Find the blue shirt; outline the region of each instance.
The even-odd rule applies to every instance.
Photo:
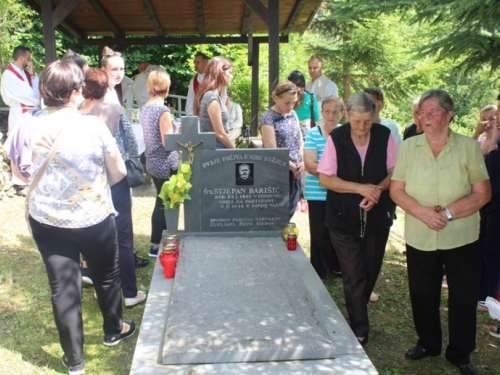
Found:
[[[306,184],[305,188],[304,197],[306,200],[321,201],[326,201],[327,189],[320,187],[319,178],[307,172],[306,179]],[[304,150],[317,150],[317,160],[319,164],[319,162],[323,153],[326,144],[326,140],[320,132],[319,126],[316,126],[307,132],[305,139]]]

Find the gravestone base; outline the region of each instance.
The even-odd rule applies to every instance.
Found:
[[[214,236],[206,233],[178,234],[182,245],[175,279],[165,279],[161,263],[156,262],[147,302],[132,365],[131,375],[165,374],[191,375],[252,374],[378,374],[300,247],[295,251],[287,251],[279,231],[254,233],[248,232],[218,233]],[[234,255],[239,251],[241,263],[228,256],[228,249]],[[273,262],[281,263],[281,269],[271,273],[277,266]]]

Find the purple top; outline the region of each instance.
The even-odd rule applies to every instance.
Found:
[[[272,109],[268,109],[261,117],[260,124],[260,128],[264,125],[269,125],[274,127],[277,148],[289,148],[289,158],[293,163],[298,164],[301,162],[301,152],[300,147],[302,134],[301,133],[298,117],[294,111],[293,111],[285,117]],[[266,147],[265,143],[263,147]]]
[[[159,125],[160,118],[163,113],[170,110],[165,105],[152,104],[154,105],[144,105],[141,110],[140,119],[143,131],[145,145],[146,167],[149,173],[156,178],[167,179],[170,177],[170,170],[178,170],[178,152],[174,151],[166,151],[162,143],[162,136]],[[171,123],[175,130],[174,123]]]

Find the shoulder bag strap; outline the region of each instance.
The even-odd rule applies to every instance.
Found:
[[[125,134],[123,128],[122,121],[122,117],[120,117],[119,124],[119,130],[121,134],[123,145],[125,152],[125,153],[128,157],[129,153],[127,149],[127,144]]]
[[[36,187],[45,173],[53,158],[63,135],[65,128],[59,134],[55,142],[38,172],[34,177],[32,181],[28,186],[28,188],[25,203],[26,208],[25,211],[26,219],[28,222],[29,211],[29,207],[30,197],[32,192]],[[29,224],[28,227],[29,229]]]
[[[310,108],[311,114],[310,123],[310,127],[312,128],[316,126],[315,120],[314,117],[314,94],[309,92],[311,101]]]

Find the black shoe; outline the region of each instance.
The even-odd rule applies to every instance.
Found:
[[[122,333],[118,334],[105,335],[103,343],[106,346],[114,346],[120,343],[121,341],[130,337],[134,334],[135,330],[135,324],[132,320],[124,322],[129,325],[129,329],[130,330],[125,333],[121,334]]]
[[[427,356],[436,356],[440,354],[431,354],[427,352],[424,348],[420,346],[416,346],[408,350],[405,355],[405,358],[411,360],[418,360],[423,358]]]
[[[136,255],[137,253],[134,254],[135,262],[135,268],[138,269],[144,268],[148,266],[150,262],[149,260],[141,258]]]
[[[459,368],[461,374],[466,375],[476,375],[478,374],[476,370],[471,363],[466,363],[468,364],[461,364],[456,366]]]
[[[69,374],[72,375],[80,375],[85,374],[84,364],[84,360],[80,363],[75,365],[71,365],[66,362],[66,358],[63,356],[62,360],[62,364],[67,368]]]

